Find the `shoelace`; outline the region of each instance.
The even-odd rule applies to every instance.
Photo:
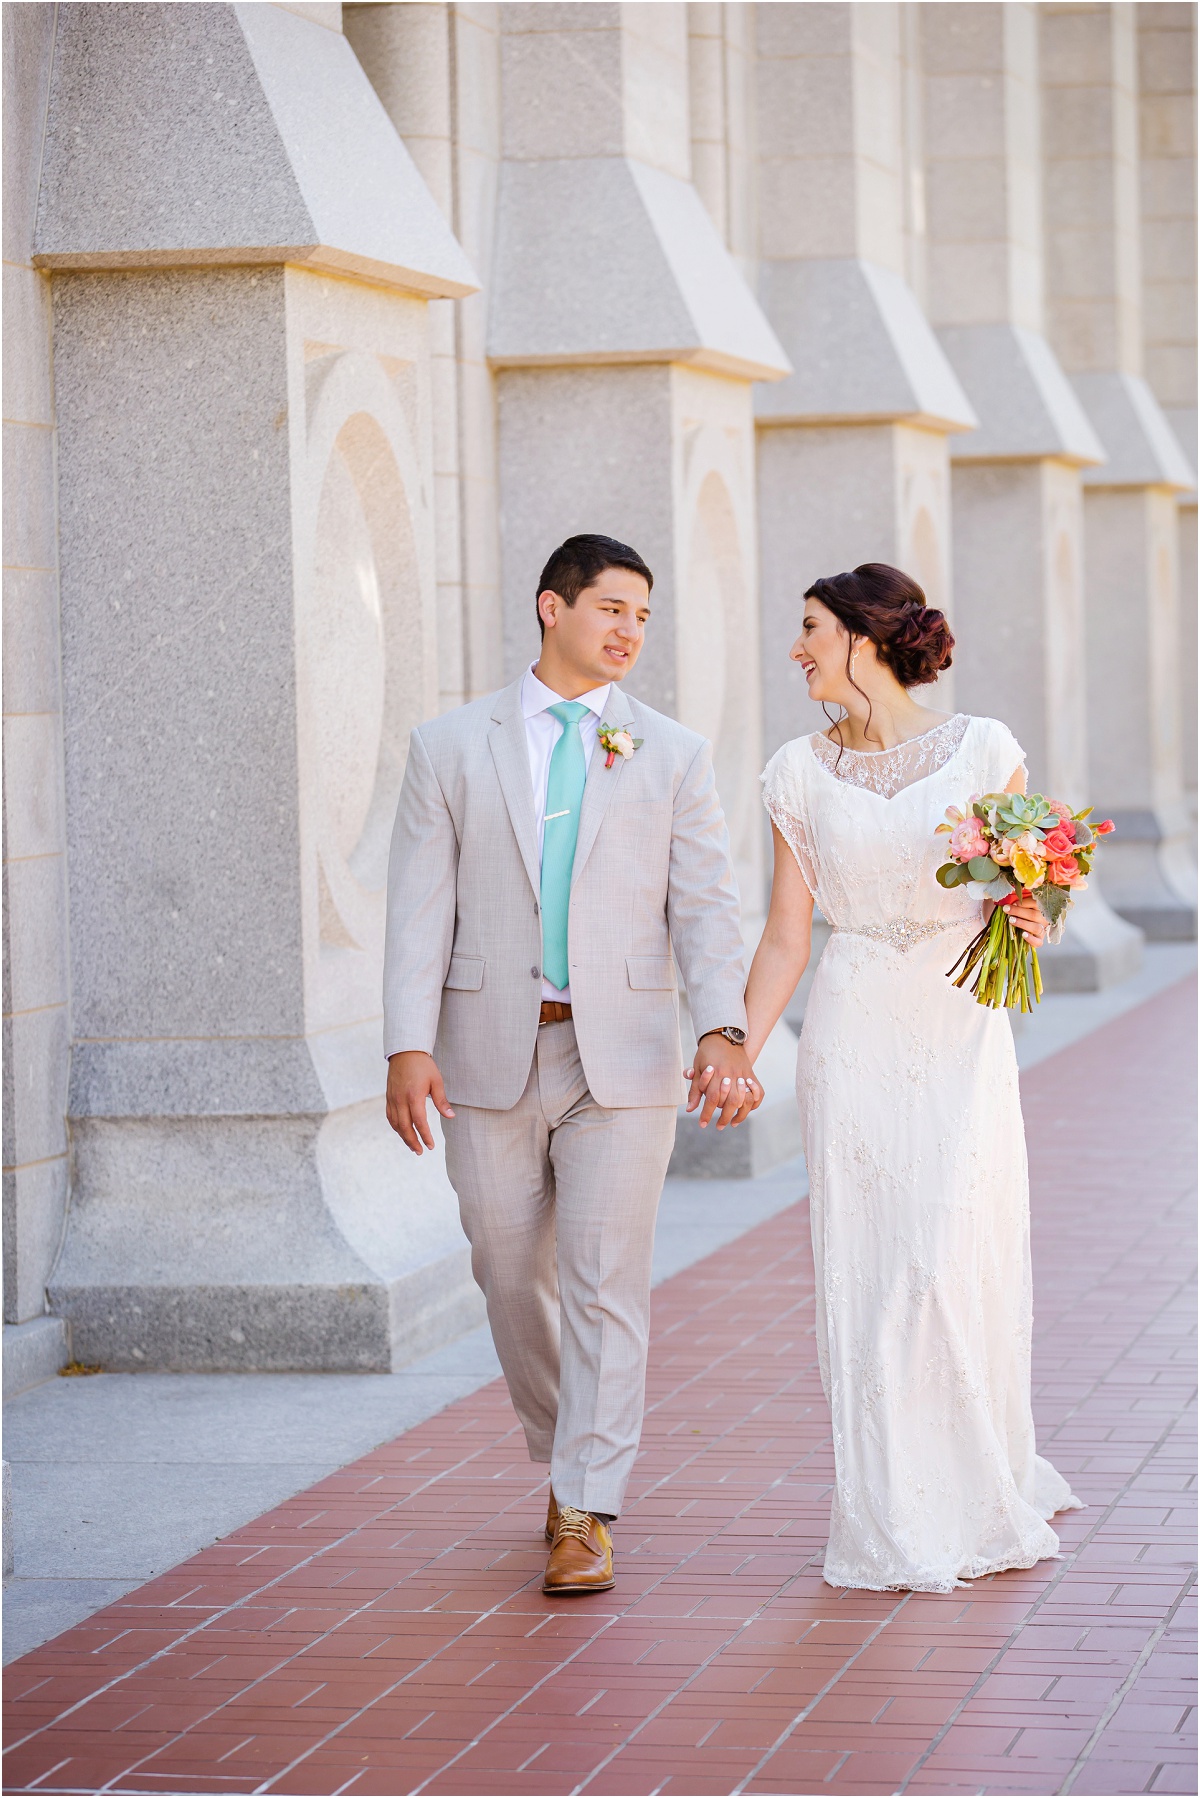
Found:
[[[555,1535],[555,1543],[568,1535],[576,1538],[585,1544],[589,1542],[593,1520],[590,1513],[568,1506],[561,1506],[559,1512]]]

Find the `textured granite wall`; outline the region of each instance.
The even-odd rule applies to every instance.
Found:
[[[67,815],[63,794],[57,519],[50,281],[32,265],[42,130],[51,71],[54,7],[32,4],[4,10],[3,306],[4,402],[4,606],[3,1180],[4,1316],[7,1325],[36,1320],[46,1309],[45,1288],[62,1236],[68,1189],[66,1102],[70,1034],[66,876]]]
[[[811,578],[876,557],[907,566],[951,615],[961,646],[935,703],[1005,715],[1027,747],[1034,779],[1122,811],[1108,884],[1125,917],[1161,936],[1194,929],[1186,768],[1194,735],[1194,270],[1194,12],[1181,4],[748,5],[304,4],[10,6],[5,13],[5,1318],[54,1363],[66,1340],[45,1303],[76,1321],[76,1353],[117,1366],[389,1366],[471,1321],[479,1309],[441,1161],[409,1162],[382,1125],[377,1032],[383,850],[413,721],[496,687],[536,651],[532,593],[547,549],[574,529],[602,529],[635,542],[656,569],[655,614],[635,690],[712,736],[752,936],[765,897],[758,767],[780,741],[823,724],[787,656]],[[1141,939],[1096,893],[1075,913],[1053,980],[1095,986],[1128,972]],[[780,1112],[742,1156],[755,1167],[792,1141]],[[785,1091],[790,1042],[772,1045],[771,1081]],[[683,1135],[678,1165],[701,1169],[705,1153]],[[75,1159],[68,1212],[67,1110]]]

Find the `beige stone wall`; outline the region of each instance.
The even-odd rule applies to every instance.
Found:
[[[755,10],[752,6],[723,4],[718,0],[694,0],[688,5],[689,111],[692,182],[743,274],[753,280],[757,238],[754,88],[755,68]]]
[[[4,1318],[9,1324],[31,1319],[45,1311],[45,1288],[61,1239],[67,1196],[66,1096],[70,1026],[65,879],[66,822],[62,773],[62,712],[59,640],[57,519],[50,282],[31,264],[42,133],[50,71],[54,7],[34,4],[4,10],[4,590],[3,594],[4,736]]]
[[[494,385],[486,354],[487,296],[499,156],[499,7],[488,0],[454,6],[441,1],[427,4],[349,5],[342,8],[345,33],[437,203],[483,279],[482,291],[461,301],[434,301],[429,308],[432,359],[441,709],[492,690],[501,677]]]
[[[1196,9],[1192,4],[1147,2],[1137,12],[1138,37],[1141,234],[1145,374],[1195,470],[1197,450],[1196,411],[1197,362],[1196,349]],[[1179,544],[1181,643],[1179,696],[1184,786],[1195,800],[1197,759],[1196,508],[1194,494],[1181,504]]]
[[[901,275],[905,273],[901,67],[901,8],[894,5],[779,5],[759,7],[756,18],[758,58],[759,246],[763,258],[864,256]],[[804,166],[805,179],[797,179],[797,164]]]
[[[1140,200],[1140,248],[1144,326],[1144,366],[1147,380],[1193,457],[1196,398],[1196,10],[1191,4],[1147,2],[1136,12],[1139,91]]]
[[[440,1162],[413,1170],[379,1125],[376,1019],[383,845],[409,724],[494,689],[536,653],[532,594],[546,553],[571,530],[602,530],[636,543],[656,569],[655,614],[636,689],[712,738],[751,934],[766,897],[758,768],[777,743],[822,724],[787,656],[810,580],[872,558],[899,562],[951,616],[960,649],[935,702],[1006,716],[1028,751],[1033,781],[1127,813],[1108,897],[1159,935],[1192,928],[1187,807],[1195,750],[1195,338],[1195,9],[1179,3],[755,3],[463,0],[349,5],[154,6],[156,32],[131,30],[132,10],[14,5],[5,10],[5,1319],[31,1321],[53,1299],[114,1364],[384,1364],[462,1326],[473,1301]],[[1057,964],[1063,984],[1096,985],[1129,972],[1142,940],[1095,892]],[[238,115],[193,106],[195,70],[211,68]],[[255,597],[231,640],[217,601],[240,583]],[[249,1229],[239,1167],[283,1231]],[[150,748],[168,745],[186,766],[175,786],[155,773]],[[213,1298],[197,1301],[186,1270],[204,1264]],[[68,1207],[67,1114],[78,1158]],[[362,1289],[353,1329],[338,1292]]]
[[[935,325],[1013,324],[1039,332],[1043,327],[1041,136],[1036,7],[1018,0],[1003,4],[920,5],[919,57],[923,78],[925,202],[928,225],[928,304]]]
[[[1068,371],[1142,371],[1140,207],[1138,153],[1137,6],[1126,0],[1092,4],[1045,4],[1040,7],[1044,166],[1043,182],[1049,326],[1054,347]]]

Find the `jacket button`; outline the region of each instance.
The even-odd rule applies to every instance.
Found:
[[[537,966],[533,966],[530,970],[531,976],[536,979],[540,977],[540,970]]]

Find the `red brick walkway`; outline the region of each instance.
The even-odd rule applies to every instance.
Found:
[[[7,1677],[9,1792],[469,1794],[1195,1792],[1188,1615],[1194,1486],[1185,1418],[1194,1369],[1190,1300],[1194,982],[1168,992],[1034,1070],[1024,1084],[1035,1192],[1036,1406],[1042,1443],[1088,1504],[1060,1520],[1064,1558],[944,1596],[831,1592],[819,1578],[832,1460],[811,1335],[812,1281],[805,1208],[797,1206],[658,1290],[645,1445],[618,1538],[621,1580],[615,1593],[553,1604],[539,1592],[545,1489],[532,1478],[503,1388],[494,1384],[328,1479],[13,1665]]]

